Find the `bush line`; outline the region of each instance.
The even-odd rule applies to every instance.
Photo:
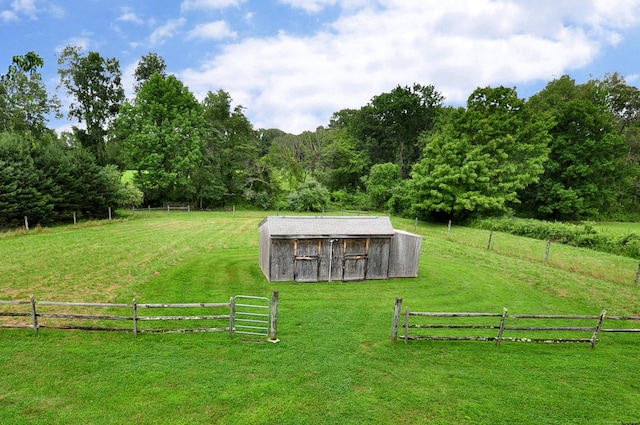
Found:
[[[550,222],[531,219],[506,217],[502,218],[490,218],[474,221],[470,226],[481,229],[504,232],[510,234],[555,242],[577,247],[581,247],[637,259],[640,259],[640,235],[633,232],[625,234],[613,234],[607,231],[600,231],[591,223],[586,222],[577,224],[558,222]]]

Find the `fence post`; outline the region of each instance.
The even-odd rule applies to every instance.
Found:
[[[500,347],[504,329],[506,317],[507,317],[507,308],[505,307],[504,306],[503,311],[499,332],[498,334],[496,346]]]
[[[638,268],[634,281],[634,286],[637,287],[640,279],[640,263],[638,267]]]
[[[231,296],[229,304],[230,308],[230,314],[229,333],[229,337],[232,338],[233,336],[234,329],[235,323],[234,325],[235,307],[235,298]]]
[[[406,345],[408,342],[408,337],[409,321],[409,317],[410,313],[409,308],[407,305],[405,312],[405,326],[404,341]]]
[[[34,333],[36,333],[37,334],[39,326],[38,324],[36,308],[36,304],[34,294],[30,295],[31,310],[32,316],[32,320]]]
[[[168,203],[167,208],[167,214],[169,217],[170,213],[170,206]]]
[[[416,216],[414,224],[414,232],[417,231],[418,222],[418,218]]]
[[[26,231],[29,231],[29,227],[28,218],[27,216],[24,216],[24,219]]]
[[[271,308],[270,323],[270,327],[269,342],[278,342],[277,334],[278,318],[278,301],[279,291],[273,291]]]
[[[597,337],[601,329],[606,314],[606,310],[602,310],[599,320],[594,333],[591,339],[591,343],[590,346],[592,350],[594,348],[597,341]]]
[[[188,217],[190,214],[190,204],[188,204],[187,207]]]
[[[396,345],[397,339],[398,329],[401,312],[402,303],[403,299],[397,296],[395,303],[393,320],[392,331],[392,335],[391,342]]]
[[[548,263],[549,256],[551,244],[551,239],[548,239],[546,247],[545,255],[544,260],[545,265],[547,263]]]
[[[151,214],[151,208],[149,204],[148,206],[148,215],[150,218]]]
[[[112,211],[111,207],[108,207],[108,214],[109,220],[112,220]]]
[[[449,239],[450,235],[452,221],[450,219],[448,222],[447,235],[447,239]]]
[[[132,303],[133,313],[133,332],[135,337],[137,337],[138,330],[137,325],[137,303],[136,298],[134,298]]]
[[[491,231],[489,237],[487,248],[489,250],[491,250],[491,246],[493,234],[493,231]]]
[[[75,210],[73,213],[73,218],[74,226],[77,225],[77,216]]]

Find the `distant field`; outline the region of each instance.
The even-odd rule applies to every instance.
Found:
[[[634,222],[600,222],[596,224],[597,227],[602,229],[620,234],[635,233],[640,234],[640,223]]]
[[[640,314],[639,288],[633,286],[637,260],[552,244],[548,264],[544,263],[546,242],[494,233],[491,250],[487,250],[488,232],[455,226],[448,235],[446,227],[393,218],[394,227],[424,235],[419,278],[345,283],[340,282],[304,284],[267,282],[258,265],[258,225],[268,212],[155,212],[150,215],[140,210],[134,217],[46,229],[38,233],[0,238],[0,299],[26,299],[34,293],[40,300],[130,302],[134,296],[141,302],[222,302],[237,294],[268,296],[275,290],[280,292],[279,344],[248,342],[222,334],[140,335],[54,330],[0,330],[0,424],[354,424],[365,423],[388,424],[602,424],[640,421],[640,335],[604,334],[594,350],[585,345],[541,345],[505,342],[500,348],[484,342],[418,342],[390,344],[394,299],[400,296],[413,311],[476,311],[501,312],[504,306],[512,313],[565,314]]]

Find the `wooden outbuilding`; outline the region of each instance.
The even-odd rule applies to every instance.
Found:
[[[371,279],[384,279],[400,277],[417,277],[422,239],[421,236],[394,229],[388,216],[344,217],[271,216],[264,219],[259,225],[260,241],[260,267],[267,278],[271,281],[294,281],[305,282],[328,281],[347,281]]]

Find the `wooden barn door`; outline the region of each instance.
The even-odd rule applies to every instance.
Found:
[[[368,253],[369,239],[344,239],[344,254],[343,277],[343,281],[362,280],[366,279],[366,274],[368,258]]]
[[[294,280],[301,282],[314,282],[318,281],[319,269],[319,256],[322,244],[322,239],[300,239],[295,241],[294,242]]]

